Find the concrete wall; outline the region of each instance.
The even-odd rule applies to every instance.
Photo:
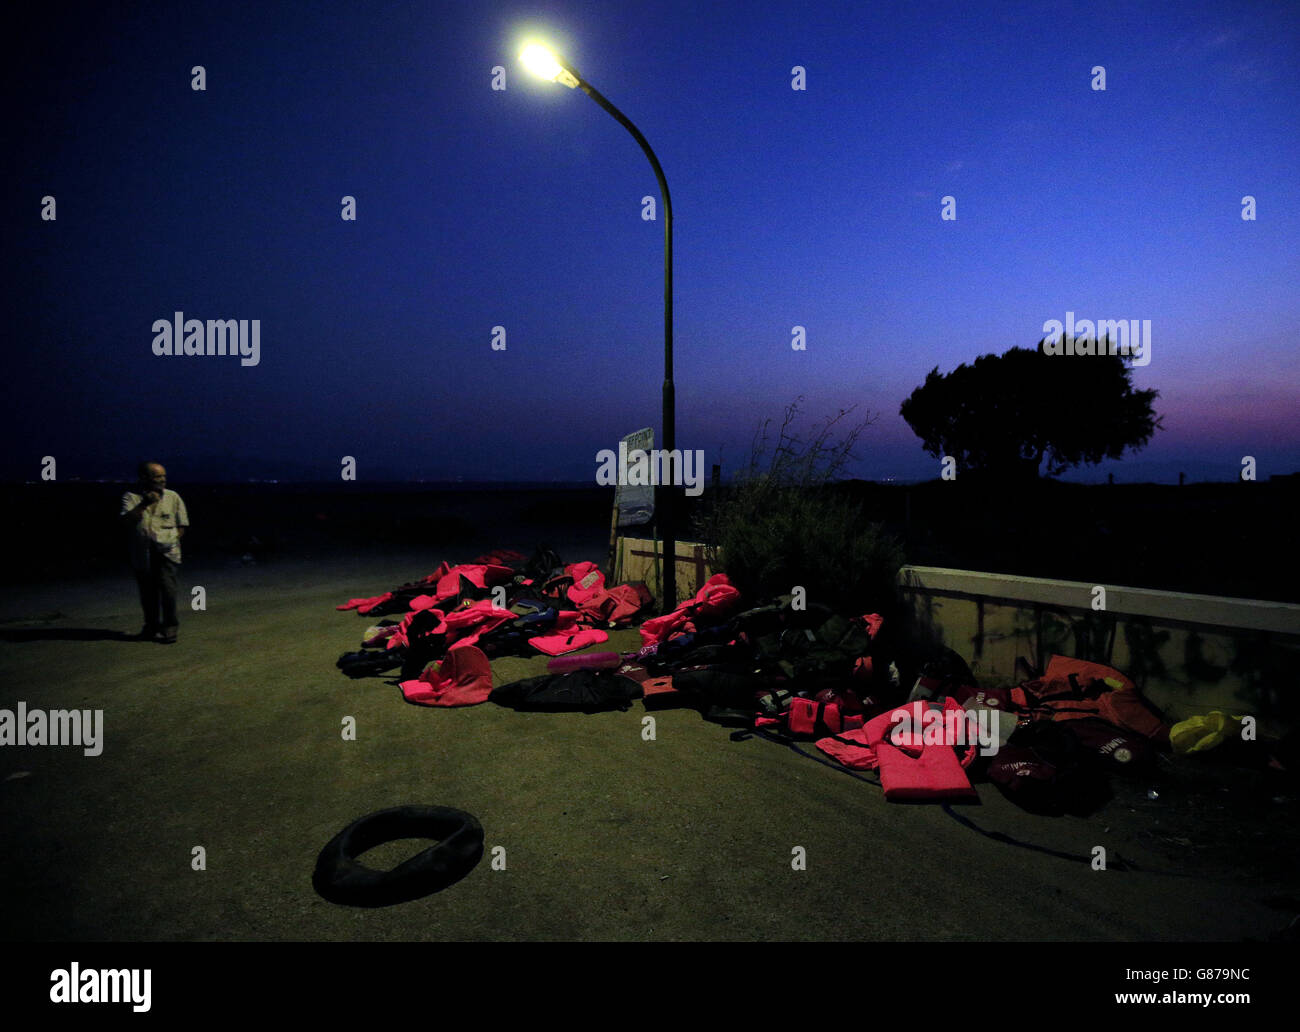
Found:
[[[1041,669],[1053,652],[1103,662],[1130,675],[1141,690],[1175,720],[1216,709],[1257,716],[1262,730],[1277,734],[1297,725],[1300,706],[1300,606],[1268,602],[925,567],[906,567],[900,573],[900,586],[914,636],[928,648],[946,644],[968,661],[977,677],[990,683],[1020,683],[1014,666],[1018,655]],[[1105,588],[1104,601],[1095,588]]]

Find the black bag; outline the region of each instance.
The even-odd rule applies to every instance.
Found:
[[[868,631],[860,622],[834,613],[824,606],[810,605],[807,610],[782,612],[784,628],[770,631],[753,639],[757,659],[773,672],[779,671],[794,682],[800,690],[814,692],[827,687],[837,687],[849,679],[859,658],[873,653],[873,643]]]
[[[754,673],[751,669],[741,666],[712,665],[707,667],[683,669],[673,675],[673,687],[703,709],[714,706],[747,712],[752,716],[759,708],[758,693],[771,685],[770,679]]]
[[[814,691],[824,687],[837,687],[849,679],[859,658],[873,654],[873,642],[867,629],[859,622],[834,613],[814,629],[813,638],[806,649],[791,658],[792,678],[805,690]]]
[[[1017,729],[1008,741],[989,762],[987,776],[1007,798],[1031,813],[1053,816],[1065,814],[1085,816],[1093,812],[1110,798],[1109,786],[1097,755],[1086,748],[1066,726],[1069,722],[1039,721]]]
[[[1061,722],[1061,726],[1069,730],[1081,743],[1084,747],[1097,755],[1107,769],[1125,773],[1143,769],[1150,764],[1153,754],[1153,748],[1149,739],[1135,731],[1114,724],[1100,718],[1090,717],[1073,719]]]
[[[962,701],[978,693],[978,684],[966,661],[951,648],[946,648],[923,664],[909,698],[941,699],[947,695]]]
[[[492,702],[522,711],[578,710],[592,712],[614,708],[627,709],[631,701],[642,696],[642,687],[635,681],[606,669],[581,669],[563,674],[551,674],[517,681],[494,688],[489,697]]]
[[[407,657],[406,650],[399,647],[393,649],[361,650],[343,654],[336,662],[336,666],[349,678],[359,678],[381,673],[402,666]]]
[[[526,564],[522,573],[516,577],[516,581],[531,580],[534,586],[540,586],[554,577],[564,573],[564,562],[557,552],[547,544],[539,544],[532,557]]]
[[[648,658],[646,665],[657,674],[707,666],[723,666],[743,670],[753,670],[755,663],[752,652],[745,644],[720,644],[707,642],[707,631],[694,635],[683,635],[666,643],[673,648],[661,646],[658,652]],[[693,640],[679,647],[677,643],[689,637]]]

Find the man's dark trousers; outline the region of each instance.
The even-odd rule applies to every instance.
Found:
[[[150,567],[148,571],[136,571],[136,577],[139,588],[146,628],[162,632],[167,635],[174,635],[178,628],[177,608],[176,604],[178,564],[160,555],[155,550],[150,553]]]

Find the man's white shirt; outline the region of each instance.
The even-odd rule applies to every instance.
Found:
[[[182,498],[174,490],[164,489],[160,500],[144,510],[139,521],[132,529],[130,550],[132,566],[138,570],[148,570],[151,550],[176,563],[180,563],[182,558],[179,529],[189,526],[187,511]],[[137,492],[129,491],[123,494],[121,514],[125,515],[135,509],[144,497]]]

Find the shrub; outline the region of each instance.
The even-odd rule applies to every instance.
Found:
[[[769,420],[756,433],[749,464],[733,481],[712,495],[696,522],[696,534],[706,543],[710,565],[725,570],[734,584],[751,600],[789,593],[796,584],[806,589],[809,601],[822,602],[845,612],[885,607],[894,598],[897,572],[903,561],[902,546],[879,525],[867,521],[859,504],[833,491],[831,484],[851,458],[859,434],[873,421],[866,419],[849,429],[842,439],[833,436],[850,409],[826,420],[808,442],[793,433],[800,399],[788,406],[776,441],[769,454]]]

